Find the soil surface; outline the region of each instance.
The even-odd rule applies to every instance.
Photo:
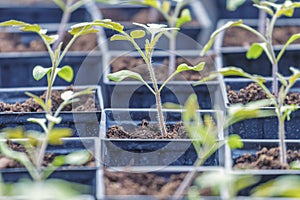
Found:
[[[186,71],[179,74],[174,77],[174,80],[180,80],[197,81],[207,76],[210,72],[215,70],[214,63],[214,55],[209,56],[194,58],[186,58],[180,57],[176,59],[176,68],[181,64],[185,63],[190,66],[194,66],[202,62],[207,62],[203,70],[199,72],[191,71]],[[142,58],[138,58],[126,56],[122,56],[113,59],[111,63],[111,68],[112,72],[116,72],[122,70],[130,70],[141,74],[144,80],[150,80],[150,77],[148,69]],[[169,59],[167,58],[164,59],[161,64],[155,64],[155,57],[153,61],[154,62],[155,72],[156,77],[158,81],[165,81],[168,77],[168,69]],[[134,80],[132,79],[126,79],[129,80]]]
[[[109,129],[106,134],[107,138],[120,139],[188,139],[189,135],[187,131],[185,130],[183,122],[179,122],[174,124],[167,124],[166,126],[168,134],[165,138],[160,133],[159,125],[156,123],[149,123],[148,121],[144,120],[139,124],[132,130],[126,130],[121,126],[115,125],[109,128]]]
[[[140,173],[118,172],[112,172],[105,170],[105,191],[106,195],[154,195],[161,199],[165,197],[173,195],[176,190],[179,186],[184,178],[186,174],[184,173],[171,175],[169,180],[161,176],[149,173]],[[200,195],[209,196],[211,193],[210,189],[200,190]]]
[[[24,166],[22,164],[15,160],[8,158],[1,154],[0,155],[0,169],[15,168],[23,168]],[[45,167],[50,166],[55,157],[55,154],[51,153],[46,153],[44,157],[44,159],[42,165],[43,166]],[[13,143],[10,141],[8,141],[8,144],[11,149],[15,151],[22,152],[26,152],[26,150],[22,145]],[[85,166],[95,167],[96,165],[93,157],[90,161],[85,164]]]
[[[252,83],[250,84],[244,88],[241,89],[237,92],[233,90],[231,90],[229,86],[227,87],[228,95],[228,99],[230,104],[241,103],[245,104],[249,102],[259,100],[266,99],[268,98],[264,90],[261,88],[255,83]],[[289,105],[294,104],[300,106],[300,93],[288,93],[288,94],[285,99],[285,104]]]
[[[264,148],[256,153],[256,155],[246,154],[242,155],[242,156],[235,160],[234,168],[239,169],[290,169],[290,166],[287,164],[285,165],[280,162],[279,153],[279,147],[267,149],[265,146]],[[300,160],[300,153],[299,151],[287,150],[287,159],[288,163],[290,163],[297,160]]]
[[[0,112],[42,112],[44,111],[39,104],[37,104],[33,98],[29,98],[24,102],[17,102],[13,104],[9,104],[4,102],[0,102]],[[94,99],[92,95],[87,95],[79,97],[80,101],[74,103],[66,106],[63,110],[64,111],[95,111],[97,110]],[[70,87],[62,91],[53,91],[52,94],[52,110],[55,111],[63,101],[61,98],[61,94],[66,91],[70,90],[74,91],[74,88]],[[44,101],[46,97],[46,92],[44,94],[40,96]]]
[[[233,27],[226,30],[223,43],[223,46],[227,47],[228,46],[243,46],[247,47],[251,45],[251,44],[255,42],[259,42],[259,40],[256,35],[248,31],[238,27]],[[286,43],[290,37],[292,35],[300,32],[300,27],[292,26],[287,26],[283,27],[276,27],[274,28],[273,37],[273,45],[282,45]],[[293,43],[300,43],[300,40],[297,40]]]
[[[35,51],[39,52],[42,51],[46,51],[46,48],[44,44],[41,39],[31,40],[28,44],[24,44],[22,41],[21,35],[16,33],[2,32],[0,32],[0,52],[18,52]],[[90,51],[96,48],[98,48],[97,45],[97,35],[95,34],[88,34],[86,35],[80,36],[73,44],[70,49],[69,51]],[[71,38],[70,34],[66,34],[66,35],[63,41],[65,45]],[[63,48],[65,47],[64,45]]]

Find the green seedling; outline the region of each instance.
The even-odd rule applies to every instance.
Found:
[[[60,24],[59,25],[58,34],[58,38],[54,44],[53,45],[53,49],[56,49],[59,44],[63,39],[65,35],[65,33],[66,27],[72,13],[85,4],[91,0],[65,0],[67,1],[61,0],[52,0],[56,5],[60,7],[63,12],[63,13]]]
[[[224,76],[238,76],[250,79],[261,87],[265,92],[268,98],[269,102],[269,106],[274,106],[278,122],[278,136],[280,140],[279,146],[280,152],[280,160],[283,164],[287,164],[286,154],[285,135],[285,121],[290,119],[290,114],[299,108],[295,105],[285,105],[285,99],[290,90],[296,82],[300,75],[300,71],[292,67],[289,67],[293,74],[286,80],[281,74],[277,73],[277,76],[281,84],[281,86],[277,97],[274,95],[272,93],[265,84],[266,80],[264,77],[249,74],[238,68],[232,67],[227,67],[223,68],[217,72],[212,73],[212,74],[205,78],[199,82],[204,82],[212,79],[218,76],[218,74],[222,74]],[[263,105],[259,107],[264,107]]]
[[[188,173],[175,193],[172,199],[180,199],[185,190],[190,186],[195,177],[197,173],[198,168],[212,155],[220,148],[227,143],[231,149],[240,148],[244,146],[241,140],[240,136],[234,134],[227,137],[223,138],[218,137],[219,133],[224,129],[228,129],[229,126],[239,121],[255,117],[260,117],[273,116],[275,112],[271,111],[263,111],[258,109],[258,105],[267,105],[270,101],[262,100],[250,103],[246,106],[244,105],[238,104],[230,108],[227,116],[221,116],[222,112],[216,113],[217,124],[213,121],[212,116],[208,115],[202,119],[197,111],[199,110],[198,103],[196,95],[191,95],[187,101],[185,105],[185,111],[183,114],[183,119],[184,125],[189,134],[198,157],[194,165],[194,169]],[[220,182],[215,180],[217,179],[214,179],[214,182]]]
[[[180,28],[185,24],[191,21],[192,19],[191,14],[189,9],[184,7],[192,1],[190,0],[162,0],[164,1],[158,0],[130,0],[125,2],[128,4],[132,4],[143,5],[148,6],[156,10],[163,15],[163,16],[167,22],[167,26],[174,29],[164,33],[169,40],[169,47],[170,53],[169,58],[168,75],[170,76],[174,71],[176,59],[176,57],[174,53],[176,50],[176,39],[179,29]],[[101,0],[95,0],[101,2],[112,3],[111,1]],[[172,2],[176,3],[174,10],[172,9],[171,8]],[[121,3],[124,1],[120,1],[116,0],[118,1],[113,1],[114,4]],[[151,18],[155,18],[155,16],[148,16]],[[156,13],[151,13],[154,14],[158,14]]]
[[[276,97],[278,94],[278,81],[277,76],[278,68],[278,64],[284,53],[287,47],[296,40],[300,38],[300,34],[296,34],[292,35],[282,48],[280,52],[276,55],[274,48],[272,44],[272,36],[274,28],[276,22],[279,17],[284,16],[290,17],[293,16],[294,10],[300,6],[300,2],[294,2],[287,0],[281,4],[277,4],[267,1],[260,2],[259,4],[254,4],[254,6],[268,13],[271,17],[271,19],[267,21],[266,30],[266,34],[264,35],[257,31],[253,28],[245,24],[244,25],[242,20],[236,21],[230,21],[225,24],[214,32],[211,36],[210,39],[203,49],[202,54],[205,54],[211,47],[219,33],[229,28],[234,27],[239,27],[244,29],[258,36],[258,37],[262,42],[257,43],[253,43],[248,50],[246,56],[249,59],[255,59],[259,58],[264,51],[272,65],[272,76],[273,80],[272,85],[272,90]]]
[[[72,136],[72,129],[68,128],[54,128],[54,126],[61,123],[62,118],[59,116],[64,107],[77,101],[80,96],[94,93],[93,89],[89,88],[78,92],[68,91],[61,94],[62,102],[55,111],[51,110],[52,105],[51,101],[52,87],[57,76],[69,82],[72,81],[74,75],[73,70],[70,66],[66,66],[60,67],[62,60],[67,53],[70,47],[79,36],[99,31],[94,29],[91,23],[82,23],[72,26],[69,32],[73,37],[63,50],[61,41],[58,46],[54,51],[51,47],[57,40],[57,36],[47,35],[47,30],[42,29],[38,24],[29,24],[24,22],[13,20],[4,22],[0,23],[0,26],[9,26],[18,27],[25,32],[32,32],[38,34],[46,46],[50,57],[52,66],[47,68],[40,66],[36,66],[33,71],[33,76],[37,81],[47,76],[48,84],[45,101],[32,93],[25,93],[34,99],[41,107],[45,112],[45,118],[29,118],[28,121],[36,123],[42,128],[42,132],[34,131],[25,131],[21,128],[9,129],[4,130],[0,144],[0,150],[3,155],[18,161],[26,168],[34,181],[40,181],[44,180],[59,167],[66,164],[73,165],[80,165],[85,163],[92,157],[91,153],[86,150],[72,153],[67,155],[56,156],[49,167],[43,167],[42,163],[45,155],[48,144],[57,145],[61,145],[63,142],[62,138]],[[24,146],[27,152],[18,152],[11,149],[7,143],[8,139],[18,139],[17,142]],[[108,20],[97,20],[97,26],[112,27],[114,24]]]
[[[72,39],[67,43],[65,48],[62,50],[63,43],[61,42],[55,50],[50,47],[58,40],[58,35],[47,35],[47,30],[43,29],[37,24],[31,24],[20,21],[11,20],[0,23],[0,26],[6,26],[19,27],[21,31],[26,32],[30,32],[38,34],[44,43],[46,47],[51,60],[51,67],[46,67],[38,65],[33,69],[33,76],[35,80],[39,80],[47,76],[47,88],[45,101],[43,107],[47,114],[51,114],[51,98],[52,88],[57,76],[70,83],[73,80],[74,74],[72,67],[67,65],[60,67],[62,61],[65,56],[70,48],[77,38],[83,35],[96,32],[98,31],[87,24],[86,26],[78,28],[71,28],[68,32],[72,35]]]
[[[146,35],[144,30],[134,30],[128,34],[122,30],[116,30],[120,33],[111,37],[111,41],[118,40],[122,40],[129,41],[135,48],[143,59],[147,66],[153,86],[153,88],[144,80],[140,74],[128,70],[124,70],[114,73],[108,74],[108,78],[113,81],[118,82],[122,81],[126,78],[132,78],[142,82],[155,96],[158,115],[158,119],[161,132],[162,136],[166,137],[167,133],[163,113],[161,99],[161,92],[165,85],[175,76],[181,72],[191,70],[195,71],[199,71],[203,70],[205,63],[203,62],[195,66],[189,66],[186,64],[182,64],[177,67],[176,71],[171,74],[164,82],[159,88],[152,63],[152,57],[155,46],[158,41],[163,34],[177,28],[166,28],[166,25],[156,24],[150,24],[146,25],[135,23],[134,24],[143,28],[151,34],[151,40],[145,39],[145,52],[142,51],[141,47],[136,43],[135,39],[142,38]]]

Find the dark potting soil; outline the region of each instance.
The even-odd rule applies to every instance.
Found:
[[[175,174],[171,175],[169,180],[161,176],[155,174],[149,173],[140,173],[118,172],[111,172],[105,169],[105,191],[106,195],[154,195],[161,199],[165,198],[174,194],[176,190],[182,182],[186,174],[186,173]],[[203,196],[207,196],[211,195],[211,191],[208,189],[204,189],[198,192]]]
[[[106,133],[107,138],[118,139],[188,139],[189,135],[187,131],[185,130],[183,122],[179,122],[174,124],[167,124],[166,126],[168,134],[165,138],[160,133],[159,125],[156,123],[150,123],[146,120],[142,120],[142,122],[132,129],[131,128],[127,128],[131,130],[126,130],[121,126],[115,125],[109,128],[109,129]]]
[[[228,95],[228,99],[230,104],[241,103],[245,104],[249,102],[259,100],[266,99],[268,98],[264,90],[259,86],[255,83],[252,83],[250,84],[244,88],[241,89],[237,92],[233,90],[231,90],[229,86],[227,87]],[[288,94],[285,99],[285,104],[290,105],[292,104],[300,106],[300,93],[288,93]]]
[[[15,33],[4,32],[0,32],[0,52],[18,52],[35,51],[39,52],[42,51],[46,51],[46,48],[43,42],[39,39],[30,41],[30,43],[28,44],[24,44],[19,34]],[[97,45],[97,35],[95,34],[88,34],[86,35],[80,36],[73,44],[70,49],[70,51],[90,51],[96,48],[98,48]],[[64,39],[64,44],[70,40],[71,39],[71,35],[67,33]],[[65,47],[64,45],[63,48]]]
[[[242,156],[235,160],[234,168],[239,169],[290,169],[290,166],[287,164],[283,164],[280,162],[279,153],[279,147],[267,149],[265,146],[264,148],[256,153],[256,155],[246,154],[242,155]],[[299,151],[287,150],[287,162],[290,163],[294,161],[300,160],[300,153]]]
[[[24,102],[17,102],[13,104],[9,104],[4,102],[0,102],[0,112],[42,112],[44,111],[40,105],[36,103],[34,99],[33,98],[29,98]],[[79,101],[72,104],[67,105],[62,111],[96,111],[95,101],[91,95],[85,95],[80,97],[79,96]],[[63,101],[61,98],[61,94],[66,91],[71,90],[73,91],[74,89],[73,87],[69,87],[62,91],[52,91],[52,110],[55,111]],[[44,101],[46,97],[46,91],[44,94],[40,96]]]
[[[186,58],[180,57],[176,59],[176,66],[185,63],[190,66],[198,65],[201,62],[205,62],[206,64],[203,70],[199,72],[191,71],[186,71],[179,74],[174,77],[174,80],[180,80],[197,81],[204,77],[206,77],[210,72],[214,70],[214,55],[209,56],[194,58]],[[150,80],[150,77],[148,69],[142,58],[138,58],[126,56],[122,56],[113,59],[111,63],[111,68],[112,72],[116,72],[122,70],[130,70],[141,74],[144,80]],[[156,64],[154,59],[155,73],[158,81],[165,81],[168,77],[168,69],[169,59],[165,57],[162,64]],[[126,79],[129,80],[134,80],[132,79]]]
[[[259,42],[259,38],[257,36],[250,32],[241,28],[237,27],[233,27],[228,29],[227,29],[224,36],[223,46],[225,47],[232,46],[245,46],[245,47],[249,46],[253,43],[255,42]],[[300,32],[300,27],[294,26],[287,26],[281,27],[279,26],[274,28],[273,37],[273,45],[281,45],[285,44],[292,35]],[[300,40],[297,40],[293,43],[300,43]]]
[[[16,160],[9,158],[6,157],[0,153],[0,169],[15,168],[24,168],[24,166]],[[44,159],[42,165],[44,167],[50,166],[56,155],[52,153],[45,153]],[[19,144],[13,143],[9,140],[8,139],[8,144],[11,149],[15,151],[22,152],[26,152],[26,150],[23,146]],[[95,167],[96,165],[94,159],[94,157],[91,157],[93,158],[84,165],[84,166]]]

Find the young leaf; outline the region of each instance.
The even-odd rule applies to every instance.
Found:
[[[60,117],[55,117],[49,114],[46,114],[46,118],[47,120],[56,124],[59,124],[61,122],[62,118]]]
[[[296,81],[299,77],[300,79],[300,71],[298,69],[291,67],[290,66],[290,70],[294,73],[293,74],[289,79],[289,84],[293,85]]]
[[[56,6],[59,6],[64,12],[66,5],[63,0],[53,0],[54,3],[58,5]]]
[[[191,21],[192,19],[189,9],[184,9],[181,13],[180,18],[179,16],[179,20],[178,18],[176,22],[176,27],[179,28],[184,24]]]
[[[40,35],[47,43],[51,45],[51,44],[55,43],[58,39],[58,35],[53,35],[49,36],[45,34],[40,34]]]
[[[43,130],[47,130],[46,125],[46,119],[42,118],[28,118],[27,121],[36,123],[40,125],[43,129]]]
[[[239,26],[244,22],[241,20],[237,20],[239,21],[230,21],[225,24],[221,27],[219,28],[211,34],[210,39],[204,47],[201,53],[202,56],[210,49],[219,33],[220,33],[225,30],[231,27]]]
[[[52,68],[45,68],[39,65],[37,66],[33,69],[33,76],[35,80],[39,80],[43,78],[46,74],[51,72],[52,70]]]
[[[114,35],[109,39],[112,41],[129,41],[129,39],[125,36],[120,34],[116,34]]]
[[[235,11],[239,6],[243,5],[246,1],[247,0],[227,0],[226,2],[226,6],[227,10],[231,11]]]
[[[65,91],[65,92],[61,94],[61,98],[65,101],[67,101],[73,98],[74,92],[72,91]]]
[[[283,86],[287,86],[288,84],[288,83],[284,77],[279,73],[277,73],[277,76],[280,82]]]
[[[34,101],[40,105],[45,111],[46,109],[46,107],[43,99],[40,98],[40,97],[29,92],[25,92],[26,95],[34,99]]]
[[[23,27],[29,25],[31,24],[29,24],[21,21],[15,20],[10,20],[0,23],[0,26],[18,26]]]
[[[263,51],[263,47],[259,44],[261,43],[253,43],[249,49],[248,50],[246,56],[249,59],[256,59],[261,56],[261,55]]]
[[[90,161],[92,156],[90,152],[86,150],[82,150],[80,151],[76,151],[69,154],[65,156],[65,164],[74,165],[81,165],[85,164],[89,161]]]
[[[130,32],[130,36],[135,39],[142,38],[145,36],[145,31],[141,30],[135,30]]]
[[[168,0],[164,0],[162,5],[162,9],[164,13],[168,13],[170,10],[171,6],[169,1]]]
[[[242,148],[243,146],[243,142],[241,141],[241,137],[238,135],[232,134],[234,135],[231,135],[229,136],[227,141],[230,148],[233,149]]]
[[[4,133],[6,139],[13,139],[20,138],[24,138],[24,129],[21,127],[18,127],[14,128],[6,128],[1,131]]]
[[[258,8],[259,9],[264,11],[272,16],[274,15],[274,13],[272,9],[267,6],[255,4],[253,6]]]
[[[135,72],[134,72],[127,70],[123,70],[113,73],[107,75],[108,78],[113,81],[118,82],[119,82],[125,79],[126,78],[131,78],[144,82],[144,81],[141,75]]]
[[[64,80],[68,82],[71,82],[73,80],[74,74],[72,67],[71,67],[67,65],[65,66],[61,67],[63,68],[58,68],[57,71],[58,76]]]
[[[293,34],[285,44],[282,48],[276,59],[277,61],[278,63],[284,53],[286,49],[290,44],[299,39],[300,39],[300,33],[296,34]]]
[[[184,63],[179,65],[176,70],[176,73],[180,73],[180,72],[192,70],[195,71],[202,71],[205,65],[205,62],[202,62],[197,65],[192,67],[193,66],[188,66],[188,65]]]
[[[65,137],[69,137],[72,136],[72,129],[68,128],[56,128],[52,130],[49,135],[48,139],[48,143],[52,145],[61,145],[63,144],[63,140],[60,140]]]

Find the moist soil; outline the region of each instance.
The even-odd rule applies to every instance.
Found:
[[[287,161],[289,164],[282,164],[280,161],[279,153],[279,149],[278,147],[267,149],[265,146],[262,150],[258,151],[255,155],[249,154],[245,154],[235,160],[234,168],[237,169],[290,169],[289,165],[291,162],[295,161],[300,160],[300,153],[299,151],[287,150]]]
[[[266,93],[265,92],[260,86],[255,83],[250,83],[249,85],[244,88],[243,88],[238,91],[231,90],[229,86],[227,86],[228,98],[230,104],[241,103],[245,104],[250,102],[253,101],[259,100],[266,99],[268,98]],[[285,98],[285,104],[289,105],[293,104],[299,106],[300,106],[300,94],[298,93],[288,93],[288,94]]]
[[[109,128],[109,129],[106,133],[107,138],[116,139],[189,139],[189,135],[187,131],[185,130],[183,122],[178,122],[174,124],[167,124],[166,126],[168,134],[165,138],[160,133],[159,125],[156,123],[150,123],[146,120],[142,120],[142,122],[135,127],[133,128],[129,128],[125,129],[124,127],[117,125],[115,125]]]
[[[251,45],[251,44],[255,42],[259,42],[259,40],[256,35],[248,31],[238,27],[234,27],[227,29],[224,36],[223,46],[225,47],[232,46],[243,46],[247,47]],[[286,43],[290,37],[292,35],[300,32],[300,27],[294,26],[288,26],[280,27],[280,26],[274,28],[273,37],[273,42],[272,40],[273,45],[282,45]],[[300,40],[297,40],[293,43],[300,43]]]
[[[0,154],[0,169],[15,168],[24,168],[24,166],[20,163],[17,161],[10,158],[5,157],[4,155]],[[51,153],[46,153],[44,157],[44,159],[42,165],[44,167],[50,166],[55,157],[55,154]],[[9,140],[8,139],[8,144],[11,149],[15,151],[22,152],[26,152],[26,150],[22,145],[13,143]],[[96,165],[93,157],[89,162],[88,162],[83,166],[95,167]]]
[[[29,98],[24,102],[17,102],[13,104],[9,104],[4,102],[0,102],[0,112],[42,112],[44,111],[40,105],[36,103],[34,99],[33,98]],[[72,104],[67,105],[62,111],[95,111],[97,110],[95,104],[95,102],[92,95],[85,95],[80,97],[79,96],[79,101]],[[69,87],[62,91],[52,91],[52,110],[55,111],[63,101],[61,98],[61,94],[66,91],[70,90],[74,91],[74,87]],[[46,96],[46,92],[40,96],[44,101],[46,97]]]
[[[19,52],[36,51],[34,52],[46,51],[46,47],[42,41],[41,39],[31,40],[28,44],[24,44],[22,41],[21,35],[16,33],[6,32],[0,32],[0,52]],[[83,35],[81,36],[74,42],[69,51],[89,51],[93,50],[97,48],[97,35],[95,34],[86,34],[88,35]],[[72,36],[71,35],[67,33],[64,39],[63,43],[66,44],[70,40]],[[63,48],[65,47],[64,45]]]
[[[161,198],[165,197],[170,196],[174,194],[176,190],[179,186],[186,175],[186,173],[175,174],[171,175],[168,180],[161,176],[155,174],[149,173],[140,173],[118,172],[111,172],[105,169],[105,194],[108,195],[154,195]],[[201,196],[207,196],[211,195],[211,191],[208,189],[204,189],[199,192]]]
[[[174,80],[179,80],[198,81],[204,77],[208,76],[210,72],[215,70],[214,64],[214,60],[215,54],[210,56],[201,57],[195,58],[186,58],[180,57],[176,59],[176,67],[184,63],[190,66],[194,66],[202,62],[207,62],[203,70],[199,72],[191,71],[186,71],[179,74],[174,77]],[[111,68],[112,72],[116,72],[122,70],[130,70],[138,73],[142,75],[143,79],[149,81],[150,77],[148,69],[142,58],[138,58],[127,56],[122,56],[113,59],[111,63]],[[155,57],[153,60],[154,64],[153,65],[155,70],[155,74],[158,81],[165,81],[168,77],[168,69],[169,59],[167,58],[164,59],[161,64],[155,64]],[[129,78],[125,80],[134,80]]]

